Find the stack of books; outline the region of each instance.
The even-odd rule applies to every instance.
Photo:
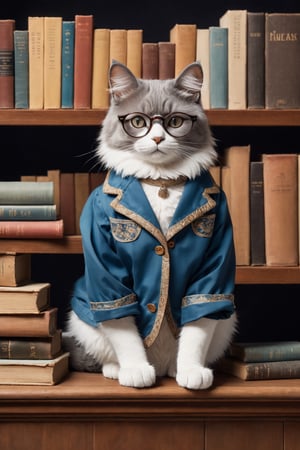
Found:
[[[62,330],[57,327],[57,308],[51,307],[50,302],[50,283],[38,283],[30,281],[31,273],[31,256],[27,254],[0,254],[0,384],[41,385],[50,385],[57,384],[67,375],[69,368],[69,353],[62,351]]]
[[[284,379],[293,378],[300,378],[300,341],[274,341],[276,342],[237,343],[232,343],[226,356],[218,362],[217,367],[218,371],[233,375],[244,380]]]
[[[0,238],[19,238],[23,239],[28,238],[62,238],[64,233],[63,224],[63,220],[58,217],[55,200],[54,181],[27,182],[19,181],[0,181]]]

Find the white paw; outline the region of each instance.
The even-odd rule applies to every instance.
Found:
[[[107,364],[103,364],[102,369],[103,376],[107,378],[114,379],[118,379],[119,375],[120,368],[118,364],[116,363],[105,363]]]
[[[176,380],[179,386],[187,388],[196,390],[209,388],[213,382],[213,374],[212,370],[201,366],[193,366],[186,369],[181,370],[177,372]]]
[[[154,367],[147,363],[129,367],[124,367],[120,368],[119,375],[119,383],[124,386],[126,386],[138,388],[142,388],[152,386],[156,380],[156,376]]]

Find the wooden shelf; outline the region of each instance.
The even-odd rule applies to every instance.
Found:
[[[107,109],[75,110],[70,109],[48,110],[32,110],[10,109],[2,109],[0,112],[0,125],[23,126],[31,125],[36,126],[48,125],[53,126],[96,126],[100,125],[106,114]],[[296,110],[269,110],[259,109],[257,110],[210,110],[206,111],[210,125],[213,126],[300,126],[300,109]]]

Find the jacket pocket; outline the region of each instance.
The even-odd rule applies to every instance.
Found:
[[[197,219],[192,223],[192,227],[193,231],[196,235],[200,237],[209,238],[212,236],[214,227],[215,219],[216,215],[214,214],[209,214],[211,215],[206,215],[201,217]]]
[[[114,238],[118,241],[123,243],[135,241],[139,236],[141,232],[141,227],[133,221],[129,220],[122,219],[110,218],[111,228],[112,234]]]

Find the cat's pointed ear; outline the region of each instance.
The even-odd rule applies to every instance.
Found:
[[[113,61],[110,68],[109,72],[109,76],[110,92],[112,96],[116,103],[119,103],[122,99],[126,97],[134,90],[138,88],[138,82],[136,78],[130,70],[126,66],[122,64],[117,61]]]
[[[203,71],[200,63],[195,62],[188,65],[178,76],[175,81],[175,87],[182,92],[183,96],[193,98],[195,102],[200,102],[201,96],[201,90],[203,82]]]

